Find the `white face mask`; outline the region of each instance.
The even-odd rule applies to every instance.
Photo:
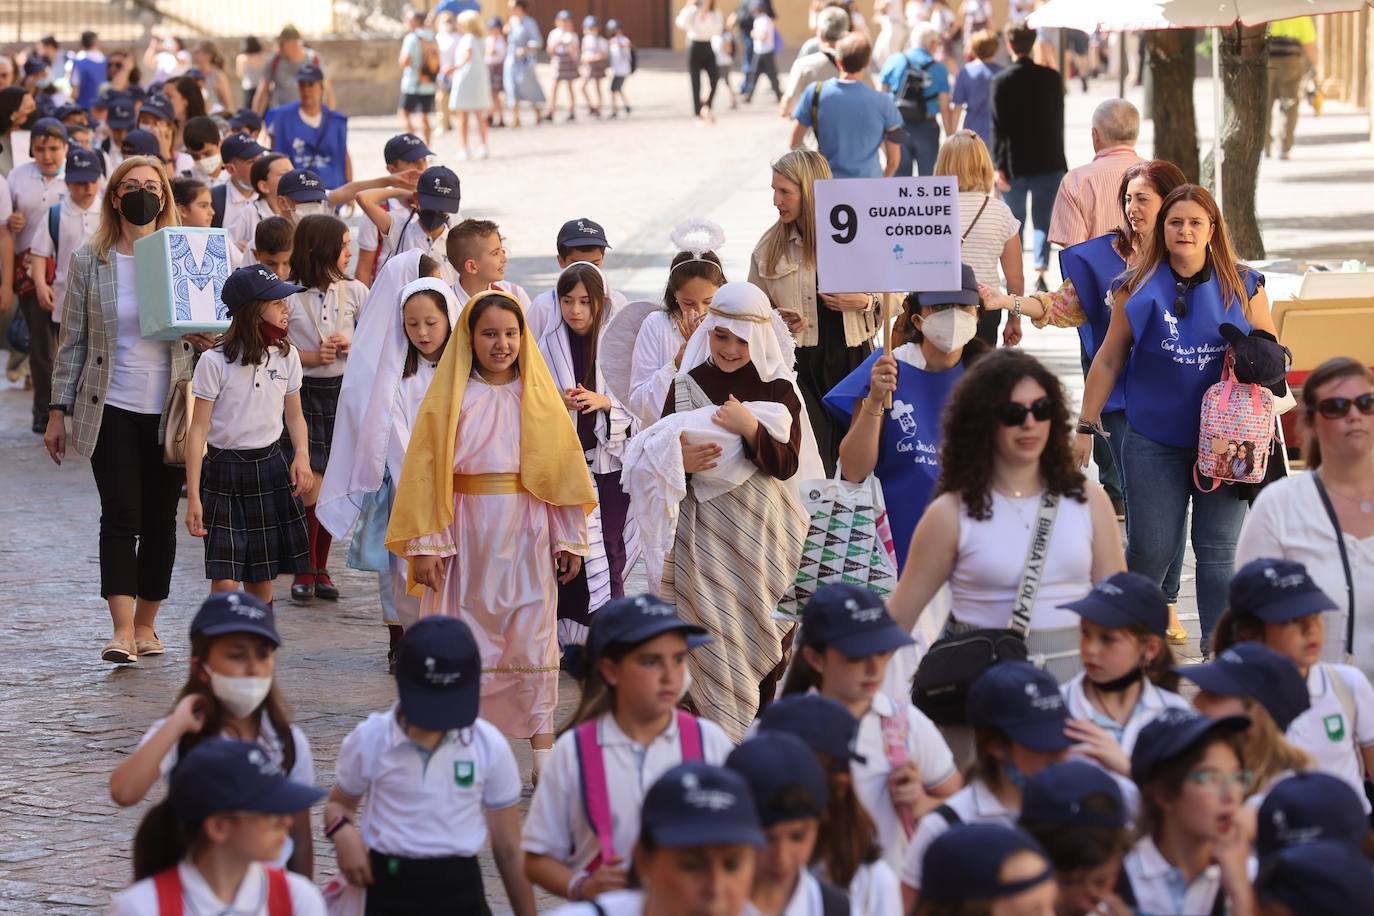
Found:
[[[221,155],[215,154],[210,156],[194,161],[193,165],[196,171],[207,177],[214,177],[220,171],[222,164]]]
[[[964,346],[976,335],[978,323],[977,316],[956,307],[943,310],[930,315],[921,321],[921,333],[938,349],[945,353],[949,353]]]
[[[298,220],[307,215],[313,215],[328,214],[332,212],[328,207],[327,202],[319,201],[296,203],[293,211],[295,220]]]
[[[272,677],[233,677],[221,675],[206,667],[212,692],[234,718],[243,718],[257,710],[269,694],[272,684]]]

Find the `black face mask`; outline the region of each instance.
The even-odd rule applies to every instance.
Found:
[[[437,210],[422,209],[418,211],[417,220],[423,229],[427,232],[432,232],[448,223],[449,217],[447,213]]]
[[[154,221],[162,210],[163,201],[157,195],[145,189],[141,189],[123,194],[119,201],[119,209],[122,216],[131,223],[138,226],[144,226]]]

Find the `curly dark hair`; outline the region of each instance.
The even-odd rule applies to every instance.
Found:
[[[1050,434],[1040,460],[1040,471],[1049,493],[1085,502],[1085,478],[1075,463],[1071,448],[1071,428],[1066,393],[1056,376],[1036,358],[1016,349],[1000,349],[983,357],[959,379],[944,410],[942,420],[941,470],[935,496],[951,491],[961,497],[973,519],[986,520],[991,517],[991,493],[995,437],[1002,424],[994,410],[1008,401],[1015,386],[1024,378],[1031,378],[1042,386],[1054,404]]]

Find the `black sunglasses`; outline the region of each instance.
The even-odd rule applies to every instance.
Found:
[[[1186,295],[1190,287],[1185,281],[1176,281],[1176,292],[1177,294],[1174,306],[1176,317],[1181,318],[1187,317],[1188,305],[1186,299]]]
[[[1001,405],[996,409],[996,414],[1003,426],[1014,427],[1023,425],[1028,414],[1038,422],[1042,422],[1051,419],[1054,409],[1054,404],[1050,397],[1042,397],[1028,406],[1015,402],[1008,402]]]
[[[1353,405],[1361,414],[1367,416],[1374,415],[1374,393],[1364,393],[1354,398],[1338,397],[1327,398],[1320,401],[1317,405],[1317,412],[1327,419],[1339,419],[1347,416]]]

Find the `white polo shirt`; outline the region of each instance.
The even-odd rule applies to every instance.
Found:
[[[1124,857],[1123,868],[1135,898],[1135,912],[1161,916],[1205,916],[1213,911],[1217,894],[1222,893],[1220,867],[1214,864],[1205,868],[1191,884],[1185,883],[1183,873],[1168,862],[1160,852],[1151,837],[1145,836]],[[1251,856],[1248,861],[1248,871],[1252,880],[1256,870],[1256,860]]]
[[[605,893],[597,896],[595,905],[589,902],[569,903],[552,911],[551,916],[642,916],[645,902],[645,892],[638,890],[620,890]],[[544,772],[541,770],[541,784]]]
[[[222,345],[203,352],[197,364],[192,383],[192,394],[198,399],[214,402],[207,445],[219,449],[254,449],[266,447],[279,440],[283,429],[283,409],[286,396],[298,392],[301,386],[302,370],[298,352],[293,348],[284,356],[274,347],[269,348],[264,359],[257,365],[244,366],[238,359],[231,365],[226,361]]]
[[[50,208],[64,199],[67,192],[66,184],[60,174],[50,177],[44,176],[35,162],[30,161],[14,168],[8,176],[8,186],[12,200],[13,210],[22,213],[26,219],[26,224],[15,237],[14,246],[16,254],[29,251],[39,230],[47,233],[46,214]]]
[[[863,865],[858,868],[847,889],[850,900],[851,912],[857,916],[905,916],[899,881],[895,872],[882,858]]]
[[[1020,812],[1006,807],[983,781],[975,778],[971,783],[944,801],[945,805],[958,815],[960,823],[993,823],[1015,827]],[[918,890],[921,885],[924,855],[934,841],[952,826],[942,815],[932,811],[920,820],[906,851],[906,856],[899,873],[902,884]]]
[[[1142,691],[1126,723],[1122,725],[1099,711],[1086,696],[1083,686],[1084,673],[1080,672],[1060,688],[1067,707],[1069,718],[1089,721],[1103,728],[1113,735],[1129,759],[1141,730],[1167,708],[1188,709],[1192,707],[1177,693],[1161,689],[1147,679],[1142,680]]]
[[[234,218],[243,210],[252,205],[257,195],[251,192],[245,193],[231,180],[227,178],[228,174],[227,170],[220,173],[226,177],[225,209],[222,227],[227,230]]]
[[[543,292],[536,296],[527,310],[526,321],[534,337],[538,340],[557,314],[558,304],[555,288]],[[624,294],[616,290],[607,290],[611,308],[603,320],[603,324],[619,310],[629,303]]]
[[[52,317],[53,323],[60,323],[65,298],[67,275],[72,253],[86,243],[98,228],[100,217],[100,205],[101,195],[97,194],[89,208],[82,210],[69,196],[63,199],[59,212],[57,250],[61,254],[57,260],[53,286],[54,306]],[[42,230],[33,237],[31,251],[36,257],[47,258],[55,255],[53,242],[48,223],[48,210],[41,215]]]
[[[1368,814],[1371,806],[1365,794],[1359,748],[1374,746],[1374,689],[1363,672],[1353,666],[1323,663],[1311,666],[1307,680],[1311,706],[1290,724],[1286,734],[1291,742],[1312,754],[1319,770],[1338,777],[1352,786]],[[1355,721],[1351,722],[1339,693],[1331,684],[1332,677],[1341,677],[1354,709]]]
[[[367,299],[368,289],[362,282],[354,279],[346,279],[332,284],[327,290],[309,289],[289,297],[289,339],[294,348],[306,351],[319,351],[324,340],[336,333],[342,333],[351,343],[357,316]],[[331,364],[304,368],[303,376],[314,378],[335,378],[343,375],[347,365],[347,357],[342,355]]]
[[[945,740],[932,721],[908,702],[899,707],[888,695],[877,693],[869,710],[860,719],[855,751],[865,758],[865,762],[851,761],[850,770],[855,793],[876,824],[886,860],[894,869],[900,868],[904,860],[908,840],[893,803],[888,785],[888,778],[893,768],[889,761],[883,733],[882,717],[904,716],[906,720],[906,754],[918,767],[923,785],[928,789],[941,784],[957,772],[953,756]]]
[[[237,245],[242,253],[254,249],[256,227],[261,220],[276,215],[265,199],[256,198],[241,207],[231,216],[226,212],[224,228],[229,239]]]
[[[819,881],[810,871],[803,869],[792,894],[780,916],[824,916],[824,901]],[[762,916],[761,912],[750,903],[746,903],[742,916]]]
[[[479,717],[470,728],[448,732],[432,752],[412,742],[397,720],[399,703],[388,710],[371,714],[344,739],[336,764],[336,786],[353,797],[368,796],[361,824],[362,837],[369,850],[405,858],[476,857],[487,841],[486,811],[508,808],[520,802],[522,785],[519,770],[509,744],[497,728]]]
[[[594,831],[588,820],[584,803],[575,733],[568,731],[559,737],[543,769],[524,824],[522,848],[528,853],[550,856],[576,870],[586,867],[601,851]],[[610,711],[597,718],[597,738],[602,750],[613,825],[612,830],[616,853],[628,861],[639,834],[640,824],[639,814],[646,790],[666,771],[683,762],[677,717],[645,748],[623,734]],[[734,746],[724,731],[714,723],[699,718],[704,762],[721,765]]]
[[[506,292],[514,296],[520,303],[527,316],[531,306],[531,301],[526,291],[520,286],[510,281],[502,280],[492,284],[490,288]],[[456,282],[452,286],[460,308],[465,307],[472,298],[460,284]]]
[[[195,914],[223,914],[227,916],[268,916],[268,884],[265,867],[256,862],[249,866],[231,904],[226,906],[209,886],[197,868],[187,860],[177,865],[181,882],[183,912]],[[106,912],[107,916],[157,916],[161,913],[154,877],[148,877],[116,894]],[[287,878],[292,913],[296,916],[325,916],[327,910],[321,893],[309,879],[301,875],[287,872]]]
[[[381,235],[376,225],[370,218],[364,218],[360,224],[358,232],[358,242],[360,251],[375,251],[380,247]],[[409,213],[409,207],[397,198],[386,198],[385,203],[385,208],[391,215],[394,223],[398,214],[403,221]]]

